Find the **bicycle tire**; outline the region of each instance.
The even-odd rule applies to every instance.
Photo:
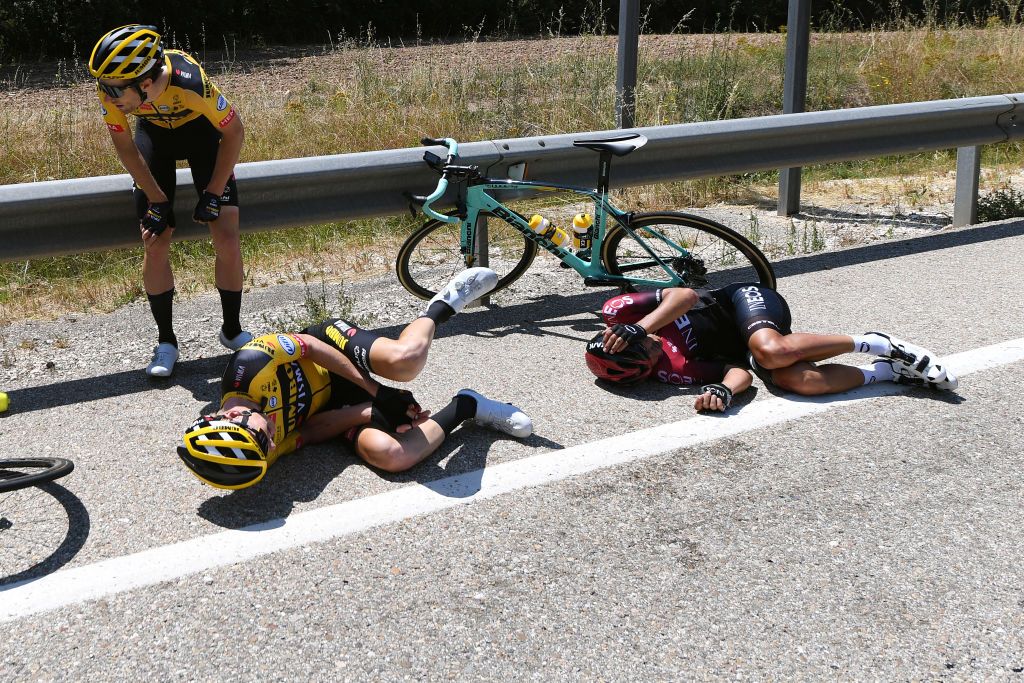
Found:
[[[401,284],[412,294],[422,299],[430,299],[459,272],[467,267],[465,257],[460,250],[460,223],[447,223],[434,219],[427,222],[411,234],[400,247],[396,261],[396,273]],[[522,276],[532,263],[537,253],[537,245],[505,221],[489,213],[481,213],[479,216],[488,218],[489,235],[488,240],[489,261],[488,266],[499,274],[498,284],[489,294],[502,290]]]
[[[660,212],[634,215],[628,223],[629,229],[641,235],[658,256],[670,263],[674,272],[682,278],[682,286],[713,289],[735,282],[754,282],[774,290],[776,283],[775,273],[767,257],[750,240],[728,227],[711,219],[679,212]],[[642,286],[627,283],[621,287],[623,291],[635,291],[673,285],[668,275],[621,225],[616,225],[608,233],[602,246],[601,259],[609,273],[651,280],[664,279],[662,285]],[[674,249],[654,237],[650,229],[657,229],[689,252],[689,256],[683,257]]]
[[[65,476],[74,470],[74,465],[72,461],[62,458],[18,458],[14,459],[0,459],[0,493],[17,490],[52,481]]]

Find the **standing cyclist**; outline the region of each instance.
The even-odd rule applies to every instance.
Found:
[[[667,383],[702,386],[694,405],[697,410],[726,410],[735,395],[750,387],[752,369],[764,382],[801,395],[837,394],[865,384],[888,381],[927,385],[937,389],[955,390],[958,379],[928,350],[883,333],[871,332],[860,335],[827,335],[791,332],[791,314],[785,301],[776,291],[756,284],[734,284],[714,291],[677,288],[621,295],[608,300],[601,311],[607,328],[588,343],[585,356],[588,367],[597,377],[616,383],[633,383],[649,377]],[[854,351],[878,356],[872,363],[858,367],[835,363],[819,365],[820,361]]]
[[[134,195],[144,247],[143,281],[158,331],[158,343],[146,373],[152,376],[169,377],[179,354],[172,322],[174,280],[169,259],[171,239],[176,222],[172,204],[174,198],[177,160],[187,159],[199,198],[192,219],[209,225],[215,252],[215,280],[220,296],[224,316],[219,341],[234,351],[252,339],[252,334],[242,330],[239,319],[243,273],[239,236],[238,194],[233,173],[245,135],[236,110],[209,79],[197,60],[178,50],[163,50],[156,27],[132,24],[112,30],[98,41],[89,59],[90,74],[96,78],[103,116],[119,158],[134,180]],[[133,141],[126,114],[138,119]]]

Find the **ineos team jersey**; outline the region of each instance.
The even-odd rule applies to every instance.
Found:
[[[725,326],[715,316],[704,316],[699,306],[662,328],[652,332],[660,336],[663,352],[656,365],[651,377],[665,383],[685,385],[700,384],[719,381],[725,376],[726,362],[718,352],[720,341],[735,334],[733,329],[720,329]],[[608,325],[637,322],[657,307],[661,300],[661,291],[653,291],[622,294],[606,301],[602,310],[603,318]]]
[[[169,78],[167,88],[154,100],[145,102],[131,114],[141,120],[166,129],[174,129],[203,116],[218,130],[225,128],[237,115],[236,110],[209,79],[199,63],[188,54],[175,50],[165,50],[164,68]],[[97,88],[104,120],[111,132],[125,132],[128,128],[127,116],[111,104],[105,101],[103,93]]]
[[[299,429],[308,418],[324,409],[331,397],[331,379],[328,371],[306,358],[308,347],[295,334],[269,334],[253,339],[233,354],[222,378],[222,407],[229,398],[241,398],[260,404],[260,410],[274,425],[275,457],[295,450]]]

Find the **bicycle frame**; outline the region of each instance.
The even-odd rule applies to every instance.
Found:
[[[554,255],[585,278],[592,278],[607,284],[629,283],[636,285],[661,286],[676,286],[682,284],[682,279],[665,264],[664,259],[658,257],[645,241],[628,227],[630,213],[622,211],[609,201],[607,194],[594,190],[573,186],[533,181],[507,180],[483,178],[465,188],[465,217],[445,216],[447,222],[461,221],[461,249],[469,265],[473,258],[473,249],[480,212],[489,212],[505,221],[538,245]],[[585,240],[590,240],[590,260],[584,260],[570,250],[559,246],[533,231],[525,219],[493,197],[489,192],[527,190],[538,192],[566,192],[589,197],[594,201],[594,223]],[[670,278],[670,282],[641,279],[609,273],[599,257],[606,236],[609,217],[630,234],[648,253]],[[686,250],[660,233],[650,230],[656,237],[682,254],[687,254]]]

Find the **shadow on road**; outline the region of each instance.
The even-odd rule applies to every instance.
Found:
[[[48,555],[29,566],[18,567],[11,573],[0,576],[0,593],[53,573],[71,561],[84,546],[91,529],[90,515],[81,500],[73,493],[56,482],[48,482],[0,496],[0,508],[6,517],[2,518],[2,533],[9,535],[0,546],[0,551],[5,553],[2,564],[6,572],[15,567],[19,558],[36,557],[36,553],[50,551]],[[59,512],[53,502],[66,514],[66,532]]]
[[[529,301],[506,306],[477,309],[455,317],[438,331],[437,338],[460,335],[499,337],[515,334],[540,335],[565,334],[550,331],[555,327],[567,327],[580,333],[580,341],[602,329],[597,310],[616,290],[603,288],[590,292],[568,295],[557,293],[539,294]],[[188,388],[198,400],[210,401],[220,390],[210,384],[218,382],[229,356],[221,356],[178,362],[174,377],[163,381],[150,380],[139,369],[9,391],[11,403],[21,413],[177,386]],[[773,266],[781,279],[808,273],[1024,235],[1024,220],[1006,222],[853,248],[834,252],[807,255],[778,261]],[[395,338],[404,327],[405,323],[377,329],[380,334]],[[786,287],[784,280],[779,287],[784,294]]]

